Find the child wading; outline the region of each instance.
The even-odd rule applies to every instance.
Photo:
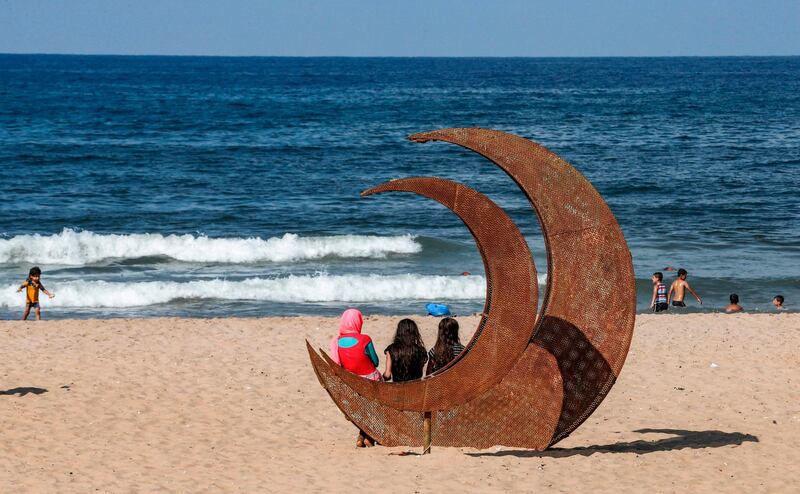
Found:
[[[702,300],[692,288],[686,280],[688,272],[682,268],[678,269],[678,277],[671,285],[668,295],[668,303],[671,299],[672,306],[677,307],[687,307],[684,301],[685,295],[685,291],[689,291],[697,300],[702,306]]]
[[[39,292],[40,290],[46,294],[52,299],[55,295],[48,291],[42,284],[40,280],[41,274],[41,269],[38,267],[32,267],[29,272],[29,276],[23,284],[18,288],[17,292],[19,292],[26,288],[26,304],[22,318],[22,320],[27,320],[31,308],[35,308],[36,320],[41,320],[41,314],[39,300]]]
[[[653,287],[653,292],[650,306],[654,312],[666,311],[669,307],[667,295],[667,289],[666,284],[663,283],[663,274],[660,272],[655,272],[652,277]]]

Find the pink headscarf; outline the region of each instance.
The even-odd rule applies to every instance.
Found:
[[[338,349],[338,341],[340,337],[348,334],[361,333],[363,322],[362,314],[359,310],[351,308],[344,311],[340,319],[339,334],[332,339],[330,343],[330,356],[336,363],[341,365]]]

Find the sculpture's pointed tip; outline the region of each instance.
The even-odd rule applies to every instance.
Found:
[[[432,140],[432,139],[424,134],[414,134],[409,136],[408,135],[408,140],[413,141],[411,142],[424,143],[429,141]]]

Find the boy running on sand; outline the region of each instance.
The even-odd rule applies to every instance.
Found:
[[[663,274],[660,272],[655,272],[652,277],[653,287],[653,292],[650,306],[655,313],[668,310],[667,292],[666,286],[663,282]]]
[[[42,284],[40,280],[41,274],[41,269],[38,267],[34,267],[30,269],[28,279],[18,288],[17,292],[19,292],[26,288],[26,304],[22,319],[23,320],[27,320],[31,308],[35,308],[36,320],[41,320],[41,315],[39,301],[39,290],[43,291],[51,300],[55,295],[48,291]]]
[[[668,295],[668,303],[671,300],[673,306],[678,307],[686,307],[684,300],[685,294],[685,290],[688,290],[698,301],[702,306],[702,300],[690,286],[686,279],[688,273],[685,269],[681,268],[678,271],[678,277],[671,285]]]

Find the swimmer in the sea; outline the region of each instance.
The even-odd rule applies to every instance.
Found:
[[[740,312],[744,310],[742,306],[739,303],[739,299],[738,295],[734,293],[735,294],[731,294],[729,298],[730,302],[725,308],[725,312],[730,313]]]

